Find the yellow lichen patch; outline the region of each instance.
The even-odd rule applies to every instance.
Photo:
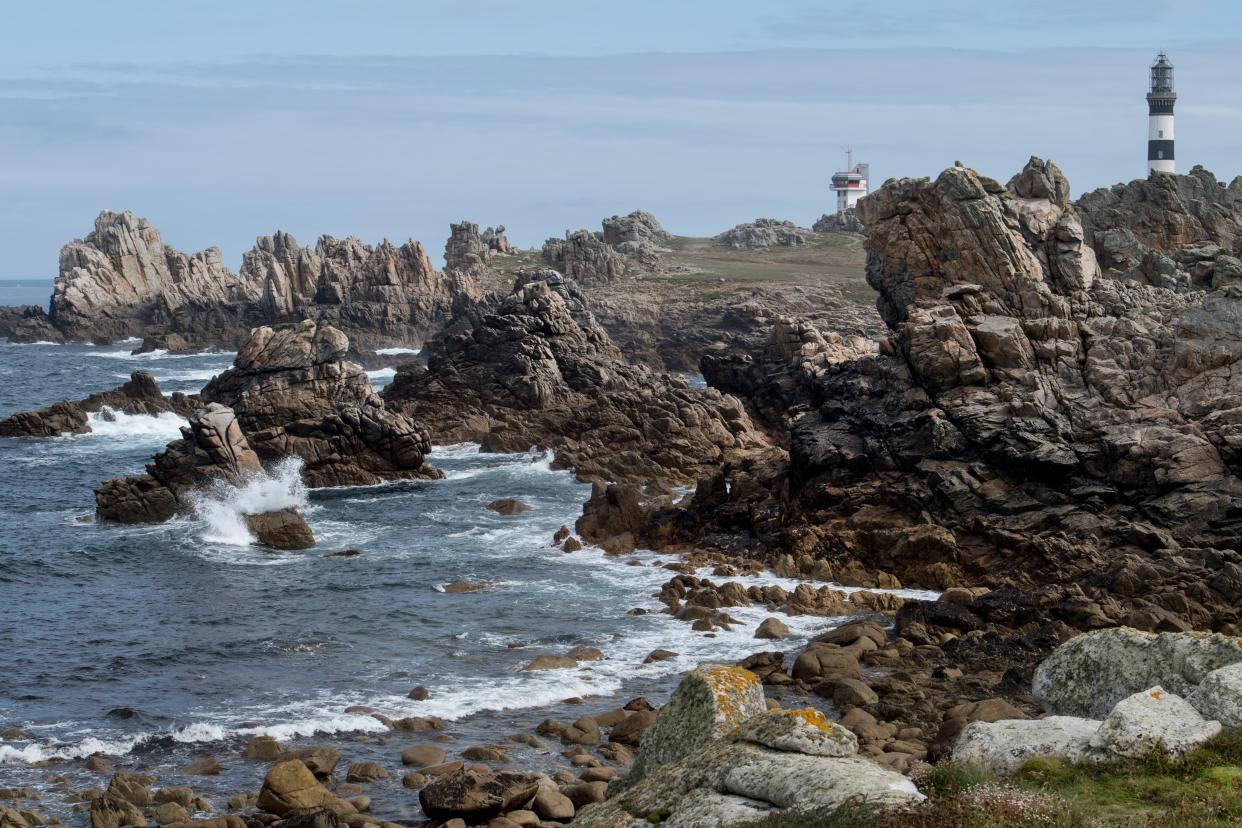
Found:
[[[745,695],[748,690],[761,687],[758,676],[742,667],[717,665],[703,671],[703,677],[714,697],[721,716],[722,724],[733,726],[740,724],[747,714],[739,703],[739,699]]]
[[[1164,694],[1161,690],[1154,690],[1149,694],[1152,698],[1157,700],[1162,698]]]
[[[805,709],[781,711],[787,715],[798,718],[805,724],[816,728],[827,733],[832,733],[834,726],[829,722],[821,711],[811,708]]]

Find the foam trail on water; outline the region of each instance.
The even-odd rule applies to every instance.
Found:
[[[307,490],[301,476],[303,464],[301,458],[289,457],[276,464],[269,473],[251,478],[240,488],[222,482],[194,496],[192,503],[195,514],[205,524],[203,539],[210,542],[239,546],[249,546],[254,540],[245,522],[245,516],[289,508],[300,509],[308,504]]]
[[[181,436],[180,428],[187,423],[184,417],[174,412],[163,412],[157,415],[133,415],[117,411],[105,406],[101,411],[89,413],[87,419],[91,434],[114,438],[157,438],[164,441],[172,440]]]
[[[381,355],[397,355],[406,354],[415,355],[419,354],[421,349],[398,347],[391,347],[378,349],[374,353]]]

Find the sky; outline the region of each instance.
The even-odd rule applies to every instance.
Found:
[[[1076,193],[1145,175],[1147,69],[1157,49],[1167,50],[1176,67],[1178,169],[1200,162],[1227,181],[1242,170],[1242,4],[1232,0],[841,0],[628,0],[624,3],[583,0],[63,0],[5,4],[0,37],[0,278],[54,277],[61,245],[89,233],[99,210],[133,210],[160,229],[166,243],[188,252],[217,245],[234,271],[256,237],[284,229],[308,245],[321,235],[421,240],[439,261],[451,220],[506,225],[511,240],[524,247],[633,209],[650,210],[677,234],[709,235],[763,215],[810,224],[834,206],[827,180],[852,145],[855,159],[870,163],[875,185],[890,177],[933,175],[958,160],[1005,181],[1033,154],[1058,162]]]

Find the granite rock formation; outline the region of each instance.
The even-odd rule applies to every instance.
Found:
[[[110,480],[96,491],[96,516],[102,520],[126,523],[159,522],[170,518],[190,505],[187,498],[192,490],[220,482],[239,487],[264,472],[259,457],[251,448],[232,410],[218,404],[209,404],[189,417],[189,427],[183,427],[181,439],[170,443],[164,451],[157,454],[144,475]]]
[[[0,421],[0,437],[32,436],[37,437],[52,437],[64,434],[82,434],[91,431],[88,414],[101,412],[105,418],[114,413],[134,415],[155,415],[171,412],[188,417],[199,405],[198,396],[175,392],[166,398],[152,375],[142,371],[134,371],[127,382],[107,392],[98,392],[78,401],[61,401],[33,411],[16,413]]]
[[[297,322],[309,318],[343,330],[360,350],[396,344],[420,344],[451,317],[455,297],[477,298],[478,290],[469,274],[437,272],[420,242],[409,241],[399,246],[385,241],[374,247],[352,237],[344,239],[322,236],[313,249],[301,247],[287,232],[258,238],[255,247],[244,255],[240,278],[260,295],[257,315],[266,324]]]
[[[588,230],[566,231],[564,239],[548,239],[543,246],[543,257],[548,264],[570,277],[583,283],[614,281],[622,276],[635,271],[657,272],[661,266],[660,254],[664,249],[661,245],[670,238],[655,216],[643,211],[636,211],[624,216],[615,216],[602,220],[602,231],[594,232]]]
[[[446,268],[452,270],[467,270],[489,264],[495,254],[511,254],[515,251],[507,239],[504,226],[488,227],[481,234],[477,224],[464,221],[450,225],[450,236],[446,244],[445,254]]]
[[[49,321],[69,340],[108,341],[139,335],[152,326],[191,330],[212,330],[225,321],[230,329],[245,324],[241,311],[254,296],[253,287],[240,280],[223,265],[217,247],[188,255],[165,245],[158,231],[145,219],[126,212],[104,211],[96,219],[94,232],[65,246],[60,253],[60,271],[50,305]]]
[[[720,241],[737,250],[752,250],[783,246],[791,247],[805,245],[807,241],[808,231],[797,227],[793,222],[767,218],[759,218],[752,222],[737,225],[716,237]]]
[[[257,328],[238,354],[232,368],[214,378],[202,391],[203,401],[227,406],[235,412],[241,428],[261,460],[271,462],[293,455],[305,461],[303,476],[308,486],[365,485],[393,479],[435,476],[436,472],[423,462],[430,447],[430,435],[410,418],[387,409],[362,369],[345,359],[350,340],[337,328],[307,320],[294,326]]]
[[[1200,165],[1195,167],[1186,175],[1161,174],[1084,194],[1076,203],[1087,243],[1092,246],[1101,265],[1121,278],[1178,290],[1217,290],[1232,285],[1242,285],[1242,176],[1225,186]]]
[[[520,275],[510,295],[473,315],[469,325],[430,344],[427,370],[415,365],[402,367],[383,394],[388,405],[422,422],[435,422],[437,441],[479,440],[488,450],[523,451],[536,445],[555,449],[559,466],[575,468],[583,478],[665,484],[692,481],[705,469],[736,452],[761,443],[738,401],[712,390],[690,390],[684,381],[628,364],[593,317],[574,281],[545,269]]]
[[[455,305],[476,300],[481,295],[473,274],[466,270],[436,271],[420,242],[366,244],[355,238],[321,237],[314,247],[302,247],[291,235],[281,232],[258,238],[236,276],[223,265],[217,248],[189,255],[168,247],[146,219],[105,211],[98,216],[93,234],[64,246],[48,315],[34,307],[0,309],[0,335],[15,341],[84,341],[109,342],[133,336],[174,337],[187,348],[239,347],[253,327],[314,319],[347,332],[357,349],[367,350],[390,345],[419,345],[453,316]],[[481,236],[473,229],[478,244],[486,252],[511,250],[501,231],[489,230]]]
[[[812,230],[817,233],[862,233],[862,225],[855,208],[851,207],[842,211],[830,214],[824,214],[812,224]]]
[[[753,413],[783,437],[787,451],[741,459],[700,484],[690,506],[656,514],[648,530],[650,543],[685,543],[818,557],[826,575],[853,566],[895,574],[906,585],[941,587],[977,582],[994,588],[953,613],[909,601],[898,615],[898,628],[980,630],[992,622],[1015,628],[1040,620],[1082,629],[1123,623],[1145,629],[1230,628],[1239,622],[1242,593],[1242,440],[1239,321],[1242,306],[1229,289],[1187,293],[1137,283],[1121,273],[1101,270],[1063,176],[1054,165],[1034,159],[1006,186],[958,166],[933,180],[895,180],[860,202],[858,210],[867,234],[868,275],[890,334],[877,344],[836,341],[782,324],[765,350],[703,367],[724,388],[747,397]]]

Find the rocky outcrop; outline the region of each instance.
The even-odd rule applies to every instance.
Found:
[[[60,343],[64,341],[64,334],[54,326],[46,310],[40,306],[27,305],[23,306],[0,306],[0,337],[8,341],[23,343],[46,342]]]
[[[240,278],[260,294],[257,316],[266,324],[295,322],[310,318],[343,330],[360,349],[407,344],[419,345],[451,317],[454,300],[478,298],[478,289],[469,273],[441,273],[434,268],[422,244],[411,240],[397,247],[386,240],[374,247],[354,238],[321,237],[313,249],[301,247],[291,235],[280,233],[258,238],[255,247],[244,255]]]
[[[481,234],[477,224],[464,221],[450,225],[450,236],[446,244],[444,256],[447,270],[469,270],[489,264],[495,254],[511,254],[515,251],[507,239],[504,226],[488,227]]]
[[[808,231],[797,227],[793,222],[767,218],[759,218],[752,222],[740,224],[717,236],[717,240],[737,250],[760,250],[775,247],[791,247],[805,245],[808,241]]]
[[[344,360],[350,342],[339,330],[307,320],[296,326],[257,329],[235,358],[234,367],[213,379],[202,392],[205,407],[194,414],[182,437],[156,456],[143,476],[111,480],[95,492],[99,519],[130,523],[166,520],[189,505],[188,494],[219,479],[237,487],[264,473],[264,465],[295,457],[302,462],[301,476],[307,485],[365,485],[387,480],[440,476],[424,459],[431,446],[428,433],[406,416],[386,409],[362,369]],[[262,524],[291,549],[306,545],[308,532],[288,521],[266,521]]]
[[[588,230],[566,231],[563,239],[548,239],[543,246],[543,258],[550,265],[568,276],[585,284],[613,281],[633,271],[655,272],[660,269],[660,253],[665,249],[660,246],[669,237],[655,217],[643,211],[636,211],[625,216],[614,216],[602,221],[603,230],[597,233]]]
[[[1091,245],[1101,265],[1119,278],[1177,290],[1215,290],[1242,283],[1242,177],[1235,178],[1227,187],[1201,166],[1196,166],[1186,175],[1160,174],[1084,194],[1076,203],[1087,243]]]
[[[1188,696],[1219,668],[1242,663],[1242,639],[1218,634],[1148,633],[1123,627],[1106,629],[1080,635],[1063,644],[1039,665],[1034,675],[1032,695],[1046,709],[1057,714],[1103,718],[1123,699],[1158,685],[1177,695]]]
[[[60,268],[50,306],[50,321],[68,340],[109,341],[142,334],[151,326],[164,326],[172,330],[210,330],[225,320],[233,330],[245,323],[245,304],[256,297],[253,285],[240,280],[223,265],[217,247],[188,255],[164,245],[159,233],[147,220],[126,212],[103,211],[96,220],[94,232],[65,246],[60,253]]]
[[[64,246],[48,315],[35,308],[11,308],[0,311],[0,334],[16,341],[110,341],[147,334],[179,338],[188,349],[212,346],[238,347],[253,327],[313,319],[343,329],[362,351],[390,345],[419,345],[452,317],[455,303],[475,301],[481,296],[474,274],[466,269],[437,272],[420,242],[365,244],[357,239],[322,236],[314,247],[302,247],[289,233],[260,237],[245,255],[237,276],[223,266],[218,249],[187,255],[167,246],[148,221],[131,213],[104,212],[98,216],[93,234]],[[454,226],[454,239],[473,228],[466,246],[474,245],[488,257],[494,251],[512,251],[501,229],[478,234],[477,227]]]
[[[88,414],[99,413],[106,419],[118,413],[151,416],[169,412],[188,417],[200,405],[198,396],[175,392],[170,396],[164,396],[153,376],[147,372],[135,371],[126,383],[111,391],[95,393],[77,402],[63,401],[33,411],[16,413],[0,421],[0,437],[32,436],[37,437],[52,437],[64,434],[82,434],[91,431]]]
[[[856,755],[857,741],[847,729],[829,721],[817,709],[765,711],[757,677],[739,668],[703,665],[687,677],[641,742],[634,769],[610,788],[612,799],[580,809],[573,824],[583,826],[641,826],[656,818],[671,824],[720,825],[742,824],[789,810],[825,809],[863,803],[880,808],[914,803],[924,798],[908,779]]]
[[[940,587],[980,583],[996,588],[953,622],[944,611],[919,621],[920,603],[907,604],[897,623],[970,629],[1048,620],[1083,629],[1123,623],[1148,629],[1219,628],[1238,623],[1242,565],[1242,451],[1239,319],[1242,307],[1229,291],[1180,293],[1120,279],[1100,268],[1056,165],[1035,159],[1006,186],[958,166],[934,179],[892,181],[860,202],[858,210],[867,234],[868,276],[889,334],[873,348],[786,328],[752,363],[703,366],[785,436],[788,454],[741,459],[700,484],[689,506],[657,514],[645,541],[800,554],[823,559],[826,575],[854,565],[895,574],[905,585]]]
[[[210,403],[190,416],[188,427],[182,429],[183,438],[172,443],[148,465],[146,474],[135,477],[112,479],[96,490],[96,516],[102,520],[126,523],[156,522],[166,520],[190,505],[186,499],[193,489],[218,483],[239,486],[264,473],[259,458],[251,448],[232,410],[218,404]]]
[[[862,224],[855,209],[851,207],[835,213],[822,215],[812,226],[813,233],[862,233]]]
[[[367,485],[385,480],[434,476],[438,474],[423,462],[430,447],[429,433],[408,417],[387,409],[361,368],[345,360],[350,340],[337,328],[307,320],[295,326],[257,328],[239,351],[232,368],[214,378],[202,391],[202,400],[232,408],[241,429],[260,458],[270,463],[291,455],[305,461],[303,476],[308,485]]]
[[[628,364],[592,316],[574,283],[553,270],[520,275],[511,294],[494,307],[473,315],[470,326],[430,344],[427,370],[415,365],[403,366],[383,394],[388,405],[422,422],[436,422],[436,439],[451,442],[474,439],[493,451],[524,451],[535,445],[555,449],[559,466],[574,468],[585,478],[667,484],[692,480],[707,467],[738,451],[761,444],[740,404],[719,392],[691,390],[684,381]]]

